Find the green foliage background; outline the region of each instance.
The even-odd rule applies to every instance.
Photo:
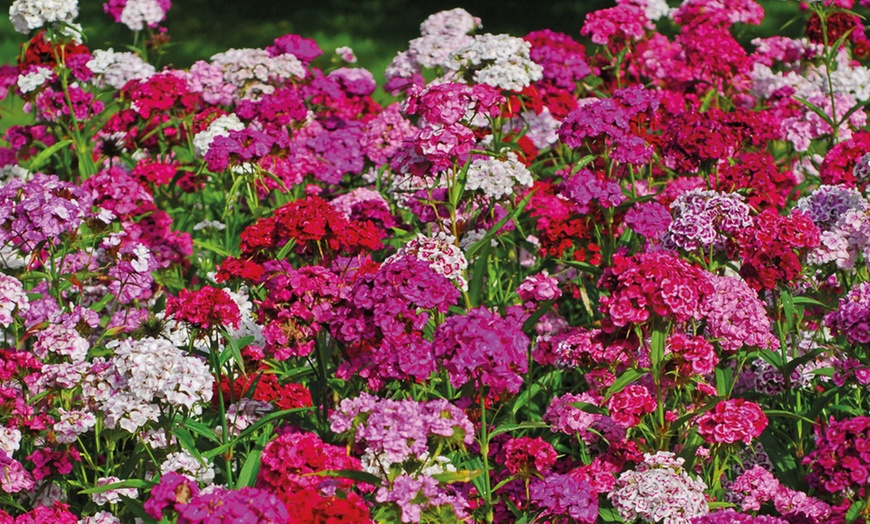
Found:
[[[230,48],[261,47],[269,44],[276,37],[288,33],[296,33],[316,40],[326,52],[346,44],[354,48],[362,66],[371,68],[377,77],[396,52],[405,48],[409,40],[419,35],[419,25],[428,15],[444,9],[462,7],[482,19],[485,31],[520,36],[534,30],[548,28],[578,37],[586,13],[614,5],[613,0],[549,0],[545,1],[509,0],[420,1],[416,0],[322,0],[317,2],[288,0],[175,0],[166,24],[173,41],[162,65],[186,67],[194,62]],[[114,47],[117,51],[132,42],[132,33],[120,24],[115,24],[103,13],[101,0],[81,0],[79,21],[84,26],[92,48]],[[763,0],[768,16],[761,28],[748,28],[743,40],[762,34],[783,34],[780,28],[797,9],[795,0]],[[5,13],[0,18],[0,63],[15,61],[23,36],[15,32]],[[800,24],[789,26],[785,33],[800,33]]]

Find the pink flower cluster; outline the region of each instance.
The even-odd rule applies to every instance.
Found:
[[[601,311],[608,315],[607,322],[615,326],[646,323],[654,315],[682,322],[692,319],[701,320],[706,312],[705,300],[713,292],[708,273],[668,253],[643,253],[630,257],[615,254],[613,266],[606,269],[598,286],[610,292],[610,296],[601,298]]]
[[[768,420],[758,404],[739,398],[722,401],[710,410],[701,415],[696,421],[699,433],[708,444],[732,444],[739,441],[749,444],[755,438],[759,437],[766,427]]]

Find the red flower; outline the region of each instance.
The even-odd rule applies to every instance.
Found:
[[[181,290],[177,298],[170,297],[167,302],[166,314],[173,317],[177,320],[187,322],[201,329],[209,329],[214,326],[239,328],[241,319],[239,307],[225,291],[209,287],[205,287],[197,291]]]

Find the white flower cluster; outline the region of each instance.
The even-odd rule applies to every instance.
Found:
[[[128,0],[121,13],[120,22],[129,28],[134,31],[141,31],[147,26],[152,27],[162,22],[165,18],[165,12],[157,0]]]
[[[105,414],[106,427],[112,428],[119,426],[132,434],[150,421],[157,421],[160,413],[159,401],[178,407],[184,406],[194,414],[201,413],[201,404],[211,400],[214,379],[205,363],[197,357],[188,355],[166,340],[147,338],[142,340],[124,340],[114,342],[108,345],[114,352],[114,359],[105,364],[97,360],[90,373],[86,374],[82,389],[82,395],[94,403],[97,408]]]
[[[121,520],[107,511],[100,511],[91,516],[84,517],[78,521],[78,524],[121,524]]]
[[[859,256],[863,256],[865,264],[870,269],[870,204],[865,201],[857,207],[846,210],[831,227],[830,231],[822,231],[820,237],[820,243],[807,254],[807,264],[818,265],[833,262],[839,269],[850,270],[855,268]]]
[[[387,452],[376,453],[368,448],[360,458],[362,470],[387,481],[394,469],[394,466],[400,466],[402,472],[407,473],[404,463],[392,463]],[[441,455],[435,457],[430,465],[429,452],[424,452],[415,458],[422,466],[409,474],[414,478],[421,476],[432,476],[457,471],[455,466],[451,463],[449,457]]]
[[[21,282],[15,278],[4,274],[0,274],[0,326],[7,327],[13,322],[13,318],[12,313],[17,309],[20,314],[29,311],[29,300]]]
[[[57,442],[64,443],[74,443],[77,439],[79,435],[86,433],[96,426],[96,416],[91,411],[77,410],[72,410],[68,411],[60,407],[58,421],[54,424],[53,428],[55,432]]]
[[[198,157],[203,157],[208,151],[213,140],[218,136],[229,136],[229,131],[245,129],[245,124],[234,114],[227,114],[219,117],[210,123],[207,129],[195,135],[193,141],[195,152]]]
[[[648,522],[660,522],[664,524],[689,524],[692,518],[705,515],[709,512],[704,491],[707,487],[703,480],[691,478],[682,467],[684,460],[676,457],[673,453],[659,451],[655,455],[645,454],[644,462],[635,471],[627,471],[619,476],[615,489],[607,495],[625,522],[634,522],[638,517]]]
[[[226,414],[226,418],[229,434],[233,436],[237,436],[244,430],[259,420],[265,415],[274,410],[273,406],[267,402],[259,401],[244,397],[236,403],[231,404],[227,409]],[[215,428],[216,434],[221,435],[223,431],[222,425]]]
[[[0,451],[4,452],[11,457],[13,453],[19,449],[22,435],[20,431],[16,428],[0,427]]]
[[[51,353],[62,356],[66,356],[73,362],[81,362],[85,360],[90,346],[89,342],[84,338],[75,330],[64,326],[60,324],[51,324],[37,334],[37,340],[33,347],[34,354],[38,357],[44,359]]]
[[[300,79],[305,77],[307,73],[303,64],[293,55],[288,53],[273,57],[264,49],[244,48],[246,49],[230,49],[225,52],[219,53],[211,57],[212,64],[221,68],[224,82],[236,86],[238,98],[257,99],[263,95],[272,93],[275,88],[272,84],[273,80],[284,81],[296,78]]]
[[[558,142],[558,130],[562,123],[552,115],[548,107],[544,106],[539,114],[534,111],[522,111],[519,116],[512,119],[503,127],[506,132],[519,132],[525,130],[525,136],[529,138],[537,149],[546,149]]]
[[[251,344],[263,347],[266,343],[263,333],[263,326],[257,323],[257,319],[253,309],[253,304],[250,299],[247,287],[242,286],[237,293],[229,288],[222,288],[239,307],[241,321],[238,329],[230,328],[229,335],[235,339],[238,339],[249,336],[253,337]]]
[[[78,0],[15,0],[10,8],[10,19],[16,31],[25,34],[49,24],[58,23],[71,23],[78,15]]]
[[[513,195],[515,186],[531,187],[534,182],[530,172],[517,158],[513,152],[508,152],[506,160],[488,157],[484,159],[477,159],[472,162],[468,169],[465,189],[470,191],[481,190],[487,197],[497,200]]]
[[[406,255],[411,255],[422,261],[427,261],[432,269],[449,279],[459,288],[463,291],[468,291],[468,284],[463,274],[468,265],[467,259],[461,249],[455,245],[455,238],[440,231],[435,237],[427,237],[421,233],[398,250],[396,254],[388,258],[383,264],[387,264],[394,260]]]
[[[213,467],[208,463],[202,463],[195,457],[183,449],[182,451],[168,454],[166,459],[160,466],[161,474],[165,474],[171,471],[188,476],[203,484],[210,484],[214,479],[215,473]]]
[[[134,488],[118,488],[105,491],[101,493],[94,493],[91,495],[92,499],[98,506],[102,506],[107,503],[114,504],[122,502],[120,496],[125,496],[134,499],[138,498],[138,490]],[[103,486],[116,483],[121,482],[120,478],[112,476],[108,477],[100,477],[97,481],[95,486]]]
[[[25,74],[20,74],[17,80],[17,84],[21,92],[25,94],[36,90],[47,82],[53,75],[52,69],[47,67],[38,67]]]
[[[476,83],[487,84],[497,88],[514,91],[519,91],[542,78],[543,68],[531,60],[530,55],[531,44],[522,39],[505,34],[494,35],[489,33],[474,36],[472,42],[452,54],[446,65],[455,74],[457,81],[470,71]]]
[[[119,90],[129,81],[134,79],[145,80],[156,73],[156,69],[145,61],[137,54],[130,52],[114,52],[111,48],[107,50],[93,50],[93,59],[87,62],[87,66],[93,73],[92,83],[101,88],[108,86]]]
[[[147,338],[139,341],[125,340],[113,345],[115,356],[113,360],[117,372],[127,380],[131,391],[144,401],[150,399],[164,401],[174,406],[183,406],[197,414],[201,413],[199,404],[211,400],[214,379],[207,365],[201,359],[186,354],[166,340]]]
[[[421,24],[420,29],[421,35],[442,35],[447,36],[464,35],[472,32],[482,27],[480,18],[473,16],[465,10],[461,8],[442,11],[431,15]]]

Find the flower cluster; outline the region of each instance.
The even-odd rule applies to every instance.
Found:
[[[724,401],[717,404],[710,410],[701,415],[697,420],[698,432],[708,444],[732,444],[738,441],[748,444],[755,438],[759,437],[768,424],[768,420],[758,404],[738,398]]]
[[[674,319],[679,322],[695,319],[700,320],[706,312],[706,298],[714,292],[708,274],[684,261],[666,253],[643,253],[632,257],[614,256],[614,266],[607,269],[601,280],[600,286],[611,293],[609,297],[602,297],[601,310],[609,315],[609,322],[616,326],[623,326],[629,323],[644,323],[654,315]]]

